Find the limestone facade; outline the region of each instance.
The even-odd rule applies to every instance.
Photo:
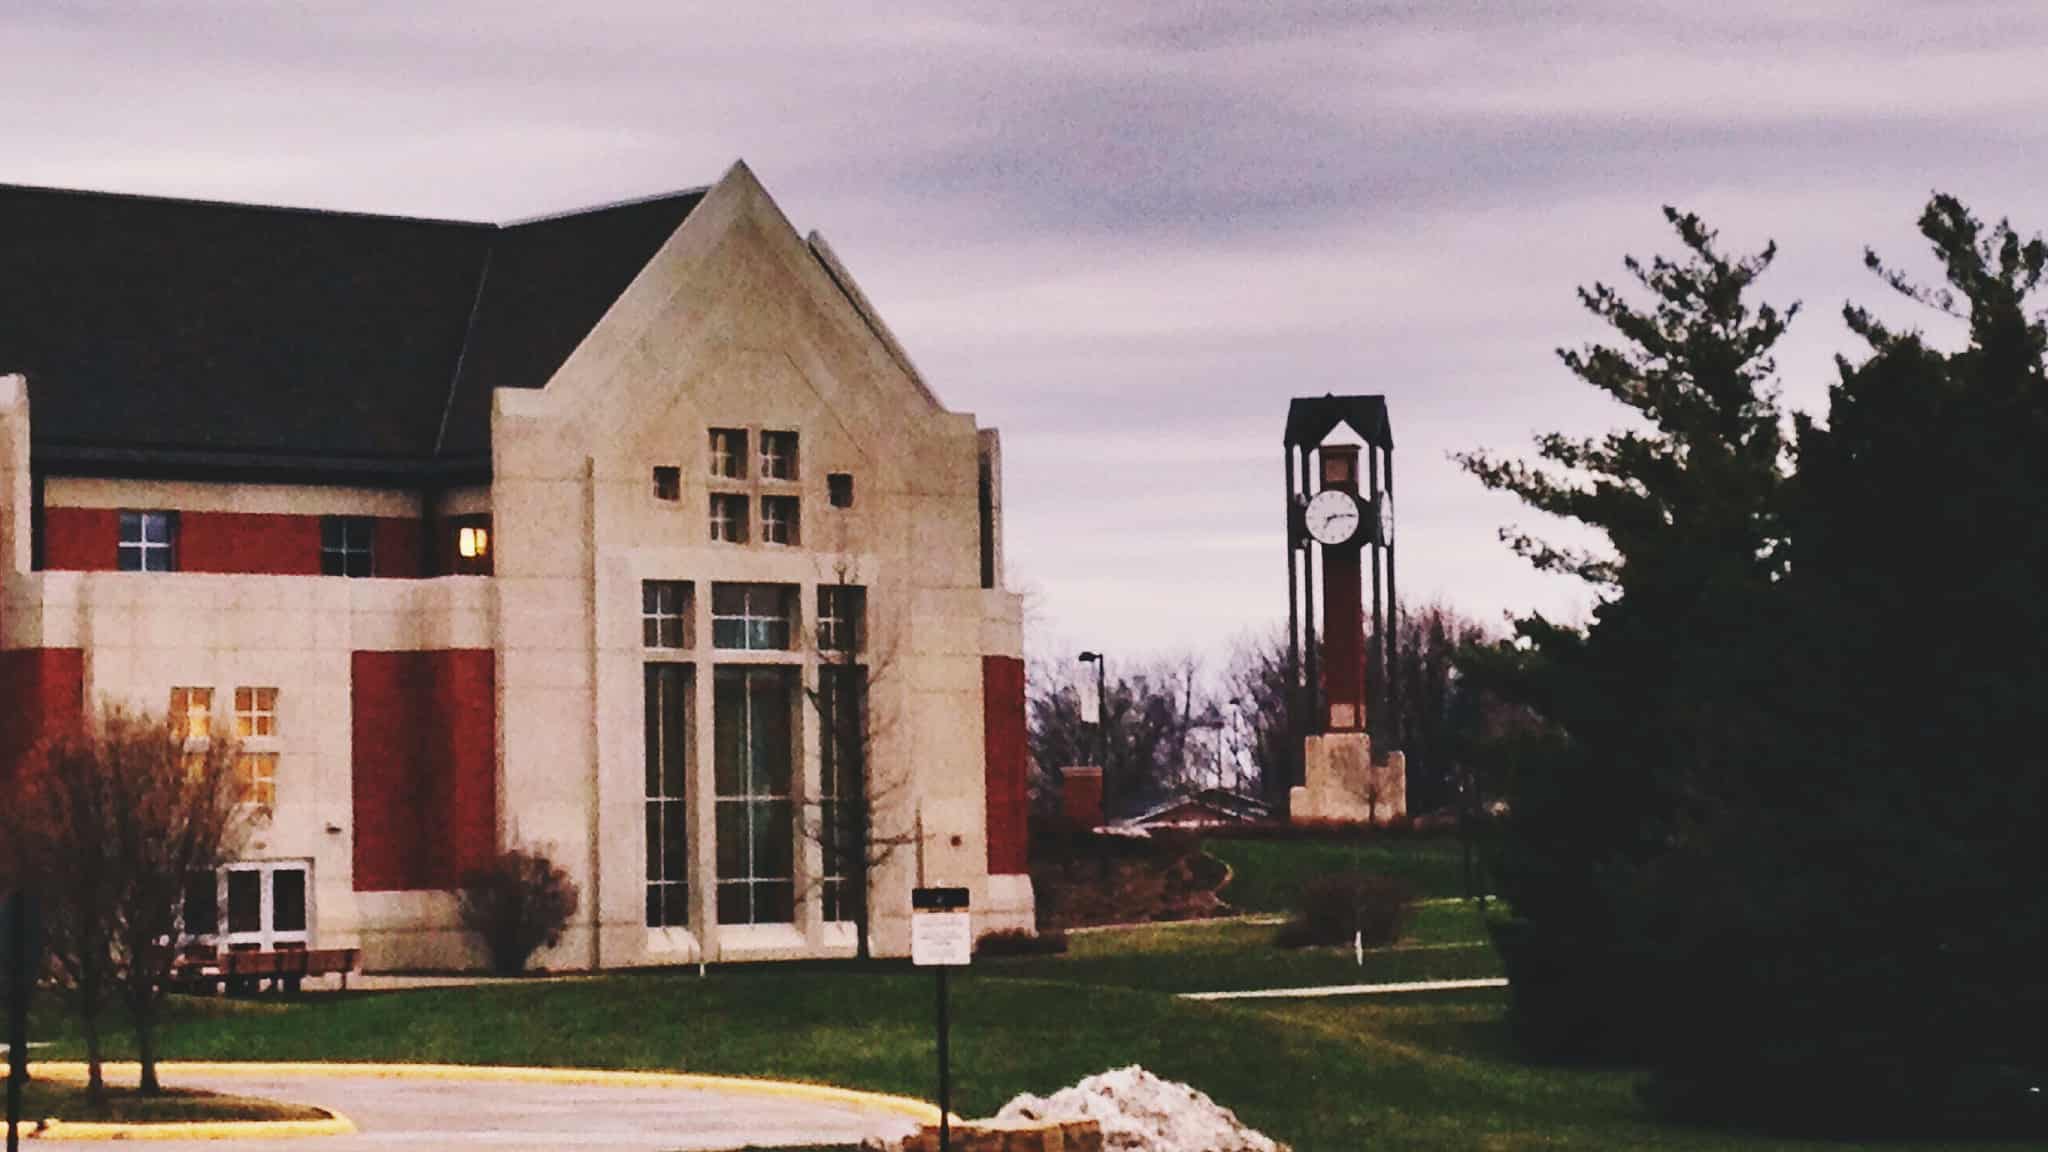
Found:
[[[215,723],[232,720],[243,688],[270,689],[274,795],[248,856],[306,868],[309,943],[363,949],[369,969],[464,968],[480,959],[456,923],[451,885],[370,891],[359,881],[368,804],[364,740],[384,720],[363,710],[362,653],[488,652],[488,820],[497,844],[543,847],[579,885],[583,905],[565,938],[536,962],[574,968],[849,955],[853,925],[834,913],[817,825],[828,782],[818,692],[830,665],[854,658],[866,669],[869,779],[876,835],[896,845],[871,875],[872,943],[880,955],[908,954],[909,889],[918,882],[968,886],[979,932],[1031,927],[1034,901],[1017,843],[1022,777],[990,716],[1023,702],[991,697],[992,667],[1022,658],[1020,599],[1002,586],[1000,440],[939,402],[820,239],[800,236],[743,164],[711,188],[545,385],[492,394],[488,482],[435,490],[112,475],[47,475],[32,462],[29,387],[20,377],[0,379],[0,650],[75,649],[83,653],[82,697],[164,711],[174,688],[210,687]],[[456,518],[488,527],[489,574],[437,574],[429,562],[400,578],[215,571],[57,570],[35,558],[61,552],[51,534],[129,509],[175,509],[187,517],[236,516],[244,535],[316,516],[400,525]],[[821,614],[850,585],[863,590],[859,656],[835,655]],[[720,766],[748,768],[769,732],[788,745],[787,781],[763,789],[723,779]],[[781,632],[754,602],[736,624],[729,609],[744,589],[772,589]],[[745,540],[714,539],[716,508],[745,511]],[[680,889],[658,915],[649,883],[681,874]],[[782,851],[790,863],[756,876],[747,860]],[[649,757],[676,756],[680,776],[666,781]],[[720,453],[738,442],[746,456],[737,476]],[[670,864],[650,858],[651,836],[668,846]]]

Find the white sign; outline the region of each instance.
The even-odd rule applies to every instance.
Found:
[[[1100,724],[1101,702],[1096,681],[1084,675],[1078,681],[1077,686],[1079,697],[1081,722],[1088,724]]]
[[[966,911],[951,912],[914,912],[912,918],[912,958],[914,966],[967,966],[971,960],[973,942],[970,913]]]

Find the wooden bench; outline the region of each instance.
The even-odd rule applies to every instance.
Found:
[[[338,975],[345,991],[349,975],[360,970],[360,953],[358,949],[282,949],[274,951],[230,951],[220,955],[220,975],[229,995],[253,994],[267,980],[271,989],[297,995],[305,978]]]

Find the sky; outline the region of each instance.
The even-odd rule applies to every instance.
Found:
[[[1673,249],[1661,205],[1701,212],[1734,252],[1780,245],[1760,298],[1804,305],[1778,355],[1787,405],[1822,414],[1834,355],[1856,351],[1839,312],[1852,299],[1897,322],[1945,331],[1862,269],[1863,247],[1931,275],[1913,220],[1936,189],[2031,232],[2048,227],[2048,9],[2034,0],[1801,0],[1554,0],[1544,3],[1371,0],[1192,4],[898,0],[882,5],[479,0],[456,3],[14,0],[0,12],[0,181],[483,220],[511,219],[709,183],[743,157],[800,229],[823,231],[948,406],[1003,431],[1010,583],[1026,593],[1034,654],[1096,648],[1121,661],[1186,652],[1210,659],[1286,615],[1280,436],[1290,396],[1384,394],[1396,443],[1401,590],[1409,604],[1437,599],[1485,621],[1532,610],[1575,619],[1593,602],[1582,585],[1530,572],[1496,537],[1510,523],[1573,539],[1463,475],[1449,454],[1476,448],[1522,453],[1538,430],[1594,433],[1616,425],[1621,411],[1565,372],[1554,350],[1599,336],[1574,288],[1622,276],[1621,257]]]

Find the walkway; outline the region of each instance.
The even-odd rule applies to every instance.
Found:
[[[1336,985],[1232,991],[1181,993],[1178,998],[1201,1001],[1264,999],[1290,999],[1433,992],[1478,989],[1506,988],[1510,982],[1504,978],[1419,981],[1395,983]]]
[[[937,1111],[916,1102],[805,1085],[646,1074],[411,1066],[166,1064],[162,1070],[166,1084],[307,1104],[345,1115],[357,1129],[352,1135],[230,1141],[150,1141],[151,1152],[215,1152],[272,1149],[288,1152],[365,1152],[396,1148],[488,1148],[498,1152],[551,1152],[558,1149],[592,1148],[623,1152],[686,1152],[797,1145],[856,1145],[868,1137],[899,1138],[917,1130],[919,1108],[935,1116]],[[110,1074],[133,1080],[133,1065],[110,1067]]]

